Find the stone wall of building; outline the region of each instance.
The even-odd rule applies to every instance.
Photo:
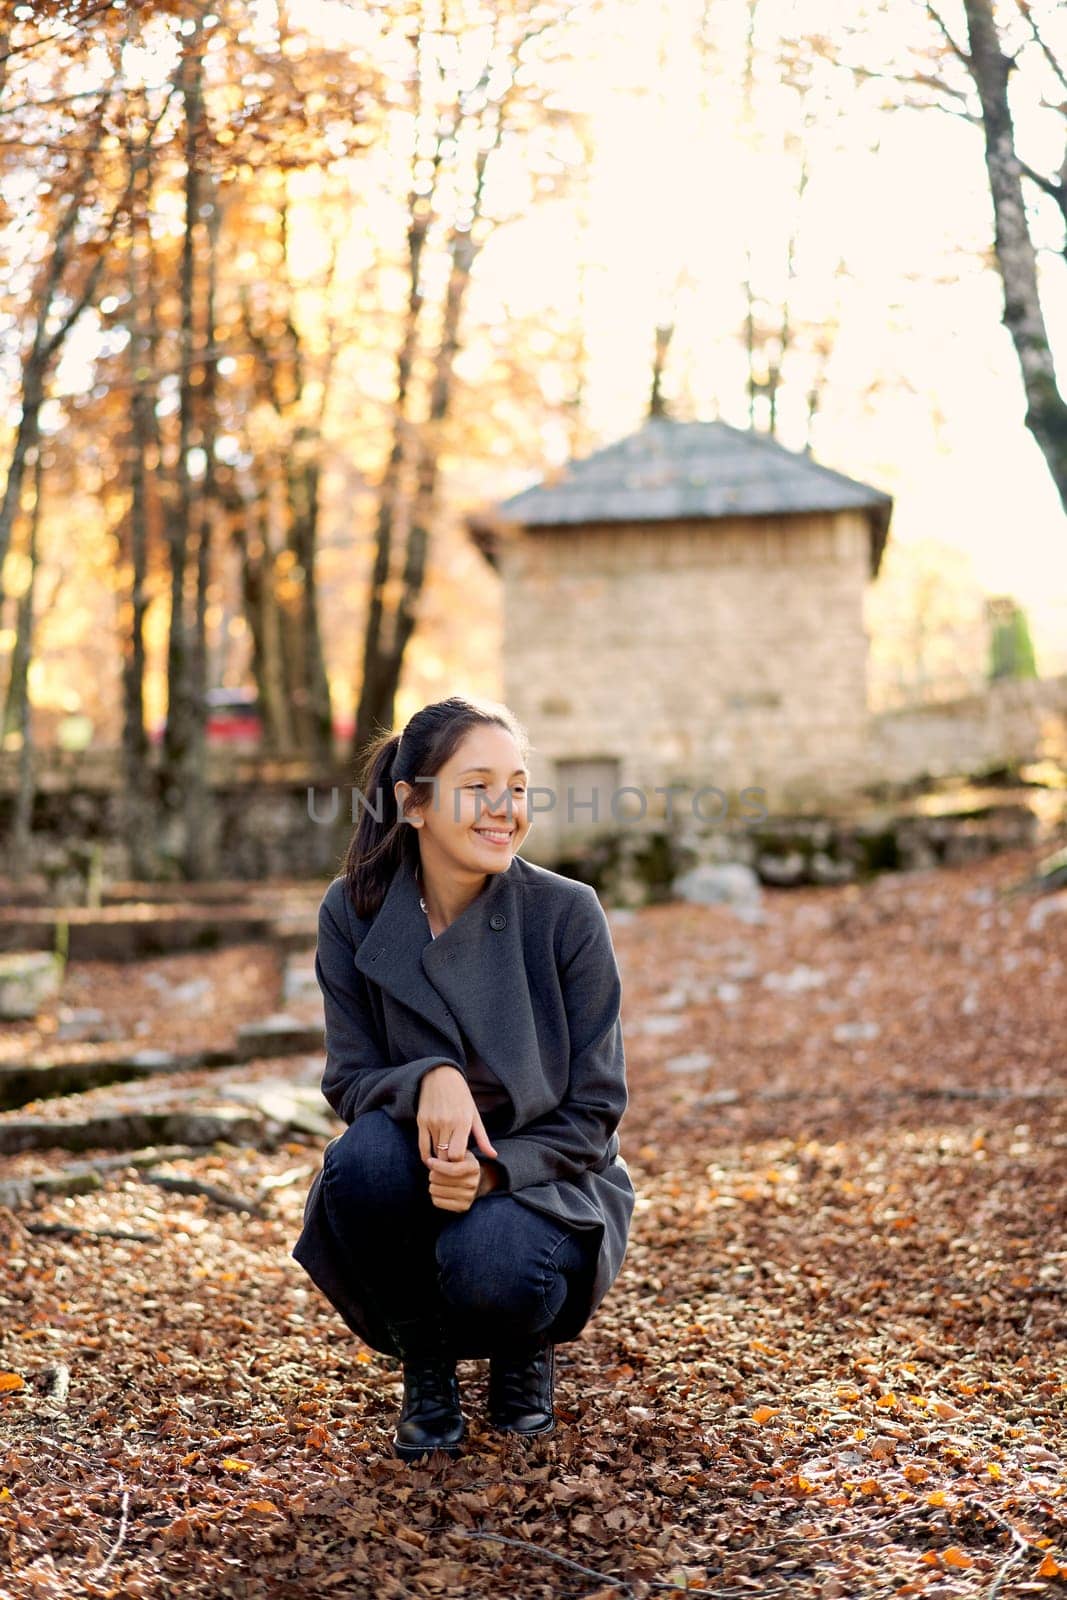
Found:
[[[865,638],[862,599],[869,576],[869,526],[861,513],[724,522],[539,529],[507,545],[501,562],[505,589],[504,698],[525,724],[533,741],[535,781],[553,786],[559,763],[618,762],[619,783],[644,790],[653,809],[656,785],[715,785],[730,795],[730,813],[737,814],[745,787],[762,789],[772,807],[853,791],[868,775]]]

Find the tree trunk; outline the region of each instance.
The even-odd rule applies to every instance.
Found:
[[[420,435],[414,504],[388,674],[385,726],[392,726],[395,698],[405,653],[417,621],[417,609],[424,582],[429,540],[437,512],[439,471],[443,427],[452,410],[455,359],[459,349],[459,328],[476,251],[469,225],[453,230],[450,249],[451,267],[446,293],[442,334],[437,354],[427,427]],[[490,151],[479,151],[472,220],[480,214],[485,167]]]
[[[192,722],[192,765],[197,778],[190,788],[188,812],[192,847],[189,854],[190,876],[201,877],[210,869],[210,853],[194,843],[207,839],[210,819],[211,796],[207,781],[206,696],[208,685],[208,656],[206,630],[207,598],[211,575],[212,536],[218,505],[215,463],[217,357],[215,353],[215,324],[218,268],[217,251],[221,214],[213,180],[209,177],[202,191],[198,184],[197,192],[206,195],[197,208],[200,215],[206,214],[205,239],[205,270],[206,276],[203,379],[199,393],[199,440],[204,456],[204,468],[198,504],[198,532],[196,548],[196,584],[193,643],[191,658],[191,678],[197,713]]]
[[[265,753],[291,752],[295,744],[285,637],[287,622],[281,611],[275,551],[271,535],[272,517],[271,457],[255,458],[252,473],[234,473],[229,467],[219,474],[220,494],[233,518],[232,537],[240,557],[242,605],[252,640],[252,669],[256,684]],[[276,372],[279,357],[271,342],[257,331],[247,290],[241,289],[242,319],[247,342],[256,351],[255,396],[263,395],[280,414],[282,403]]]
[[[315,568],[319,522],[323,424],[333,369],[333,348],[327,350],[321,376],[317,419],[312,422],[297,420],[283,452],[266,463],[271,482],[262,495],[268,514],[260,518],[265,531],[270,527],[269,510],[276,505],[275,525],[284,524],[284,547],[279,553],[265,536],[263,561],[253,583],[259,617],[253,628],[254,643],[262,654],[255,670],[264,702],[265,731],[276,748],[299,751],[314,761],[328,762],[332,756],[332,722],[329,687],[322,647]],[[244,324],[249,342],[257,355],[256,388],[285,423],[305,397],[307,359],[292,312],[293,290],[288,275],[288,205],[282,202],[279,223],[283,267],[279,287],[288,299],[278,316],[285,328],[282,336],[258,330],[247,293],[242,296]]]
[[[411,378],[418,339],[418,327],[423,298],[420,283],[421,260],[430,219],[429,206],[412,191],[408,243],[409,294],[404,326],[396,363],[396,392],[392,445],[379,492],[375,562],[372,570],[364,646],[361,687],[352,740],[352,756],[357,758],[379,729],[391,729],[396,687],[392,661],[383,648],[385,614],[384,593],[389,577],[409,434],[408,409]]]
[[[271,548],[269,507],[265,494],[261,494],[254,508],[259,528],[260,555],[245,553],[245,577],[246,593],[254,614],[253,635],[257,655],[255,666],[264,718],[265,737],[268,747],[276,752],[290,753],[296,747],[285,648],[285,622],[278,600],[278,582],[275,570],[275,557]]]
[[[994,210],[996,257],[1004,291],[1003,321],[1014,343],[1027,402],[1026,423],[1044,455],[1063,504],[1067,510],[1067,405],[1059,388],[1041,304],[1035,249],[1030,235],[1008,93],[1008,80],[1013,62],[1002,53],[991,0],[964,0],[970,49],[967,63],[980,97],[985,140],[985,157]]]
[[[332,721],[329,686],[322,647],[315,566],[320,507],[320,486],[324,420],[333,365],[332,347],[326,352],[316,428],[302,422],[296,428],[284,466],[288,509],[288,547],[294,556],[299,585],[295,622],[296,651],[292,663],[298,746],[313,762],[328,763],[332,757]],[[287,326],[293,349],[295,399],[303,398],[306,365],[297,328],[289,316]],[[283,259],[288,295],[293,298],[288,273],[288,243],[289,215],[287,202],[281,210]],[[331,260],[330,283],[336,266],[336,251]]]
[[[392,729],[404,655],[417,620],[417,607],[424,582],[429,536],[436,510],[442,428],[451,410],[455,359],[459,346],[459,326],[476,252],[472,230],[481,216],[486,168],[501,140],[509,90],[497,105],[489,102],[485,110],[496,115],[493,142],[477,144],[470,208],[462,227],[453,227],[450,242],[450,269],[427,421],[418,434],[413,508],[391,642],[383,647],[383,590],[388,578],[390,543],[396,512],[394,498],[386,496],[386,488],[399,485],[403,461],[404,415],[421,298],[418,293],[418,271],[444,140],[439,136],[435,145],[434,181],[422,212],[414,187],[411,192],[409,243],[410,290],[408,316],[398,364],[397,428],[379,510],[379,538],[366,640],[363,681],[353,740],[353,755],[357,757],[377,729]],[[488,71],[479,88],[487,88]],[[452,134],[458,130],[459,108]]]
[[[94,260],[78,292],[64,291],[62,316],[50,334],[46,329],[55,312],[66,268],[75,252],[75,227],[86,200],[95,152],[92,119],[87,119],[88,146],[84,161],[70,183],[67,201],[59,220],[42,279],[30,348],[23,364],[21,379],[20,416],[0,508],[0,574],[3,568],[20,505],[26,467],[39,438],[39,421],[49,369],[74,324],[93,299],[109,253],[106,246],[129,199],[129,183],[112,211]]]
[[[287,490],[290,512],[289,546],[295,557],[301,580],[298,631],[300,644],[299,683],[304,696],[299,746],[314,762],[328,763],[332,754],[332,723],[329,688],[321,641],[315,568],[320,498],[322,433],[302,425],[296,430],[286,468]]]
[[[32,825],[35,785],[31,708],[28,690],[28,670],[33,651],[37,549],[43,477],[42,453],[38,444],[34,463],[32,512],[30,516],[28,549],[29,569],[28,585],[19,602],[16,644],[5,712],[5,734],[10,716],[22,737],[19,752],[19,779],[11,831],[10,870],[16,882],[23,876],[31,859]]]
[[[185,224],[180,267],[180,325],[178,345],[180,370],[179,432],[174,495],[168,507],[167,531],[171,592],[171,610],[167,660],[168,708],[163,757],[163,797],[170,813],[180,819],[179,851],[185,876],[195,879],[203,876],[206,863],[204,829],[194,824],[203,818],[205,808],[202,740],[203,702],[198,696],[195,630],[191,638],[186,613],[186,584],[193,513],[193,493],[188,459],[192,444],[196,393],[192,380],[196,339],[195,316],[196,255],[195,242],[200,200],[199,133],[202,121],[202,38],[198,19],[184,49],[179,69],[179,85],[185,102]]]
[[[154,438],[155,414],[148,385],[155,370],[151,355],[151,336],[145,320],[145,282],[151,278],[152,250],[148,219],[152,187],[147,146],[138,150],[130,138],[127,149],[135,180],[131,198],[128,274],[130,301],[129,336],[130,408],[127,468],[130,496],[126,557],[131,574],[128,635],[123,640],[123,746],[125,833],[129,849],[130,871],[136,880],[154,875],[154,806],[144,704],[145,661],[145,619],[148,607],[147,580],[149,536],[148,456],[158,441]]]
[[[22,731],[24,723],[24,708],[27,701],[28,672],[33,650],[34,606],[37,569],[37,538],[41,481],[41,447],[37,444],[33,466],[33,503],[30,515],[27,555],[29,570],[28,582],[17,603],[13,646],[0,733],[0,744],[4,744],[11,733]]]
[[[65,236],[73,226],[73,216],[68,216],[56,239],[39,307],[34,337],[23,368],[19,419],[0,508],[0,576],[7,555],[19,510],[27,466],[38,444],[40,411],[45,397],[45,381],[50,355],[44,336],[44,329],[64,267],[69,241]],[[77,207],[72,201],[70,211],[76,211]]]

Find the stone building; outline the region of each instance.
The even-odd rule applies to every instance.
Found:
[[[867,640],[863,605],[865,587],[879,570],[892,508],[891,497],[787,449],[769,437],[724,424],[652,417],[637,431],[469,520],[471,535],[502,579],[504,612],[502,695],[530,731],[536,784],[552,788],[555,809],[542,797],[536,830],[547,852],[588,825],[664,815],[666,799],[654,790],[680,784],[671,808],[712,820],[836,800],[868,780]],[[744,789],[763,790],[763,800],[741,794]]]

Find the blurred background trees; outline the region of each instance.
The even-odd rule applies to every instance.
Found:
[[[246,730],[262,752],[323,768],[358,753],[370,735],[456,683],[493,693],[502,640],[493,577],[463,534],[463,510],[633,425],[650,406],[678,415],[720,415],[821,454],[898,498],[885,582],[872,600],[872,698],[885,705],[999,672],[984,595],[1010,595],[1024,553],[1009,506],[1029,539],[1031,654],[1045,670],[1067,669],[1049,641],[1067,614],[1067,561],[1039,545],[1063,486],[1064,418],[1053,358],[1064,257],[1064,23],[1056,6],[961,0],[952,13],[869,0],[844,21],[828,0],[813,0],[802,17],[780,0],[688,0],[666,8],[645,0],[253,0],[145,0],[140,5],[57,0],[0,11],[0,471],[0,707],[4,751],[20,762],[19,830],[29,827],[35,747],[91,742],[117,752],[135,857],[148,868],[162,828],[187,873],[201,875],[208,743]],[[998,485],[1032,473],[1019,495],[964,497],[993,436],[1004,451]],[[1019,438],[1026,428],[1042,454],[1043,481]]]

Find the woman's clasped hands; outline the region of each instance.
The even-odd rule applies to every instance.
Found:
[[[429,1189],[432,1202],[437,1208],[458,1212],[466,1212],[476,1198],[497,1187],[497,1173],[491,1165],[481,1163],[467,1145],[473,1132],[476,1147],[486,1156],[495,1158],[497,1153],[488,1136],[466,1080],[458,1069],[448,1064],[430,1069],[421,1080],[417,1114],[419,1155],[429,1170]]]

